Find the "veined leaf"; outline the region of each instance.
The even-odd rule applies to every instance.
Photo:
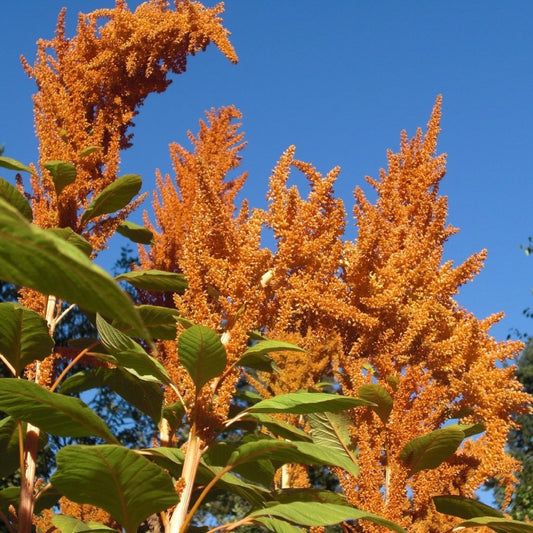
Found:
[[[191,376],[198,391],[210,380],[220,375],[226,366],[227,358],[225,349],[218,335],[212,329],[199,325],[194,325],[182,333],[178,339],[178,355],[179,361]]]
[[[41,360],[50,355],[55,343],[49,333],[46,321],[37,313],[17,303],[3,301],[0,305],[0,353],[10,364],[15,369],[17,377],[28,364],[36,360]]]
[[[488,527],[499,533],[533,533],[533,524],[525,522],[508,519],[489,516],[484,516],[470,519],[459,524],[452,531],[457,531],[468,528],[479,528],[483,526]]]
[[[265,372],[273,373],[277,373],[279,370],[275,361],[266,353],[251,353],[243,356],[236,364],[239,366],[245,367]]]
[[[474,423],[472,424],[452,424],[447,427],[455,428],[461,430],[464,434],[465,438],[479,434],[485,431],[485,426],[481,423]]]
[[[80,235],[75,232],[69,227],[65,228],[51,228],[45,229],[46,232],[51,233],[63,240],[68,242],[81,251],[85,256],[89,257],[93,250],[91,244],[84,238]]]
[[[312,441],[311,437],[305,432],[278,418],[272,417],[264,413],[248,413],[244,418],[238,419],[245,421],[252,420],[261,424],[269,430],[270,432],[279,437],[293,441],[296,440],[308,441],[308,442]]]
[[[0,391],[0,410],[12,416],[16,419],[30,423],[53,435],[60,436],[80,437],[87,436],[98,436],[109,442],[118,443],[103,420],[90,409],[84,402],[79,399],[51,392],[37,384],[23,379],[3,378],[1,382]]]
[[[281,518],[300,525],[309,526],[322,526],[333,525],[348,520],[367,520],[390,529],[399,533],[405,533],[405,530],[396,524],[374,514],[365,512],[349,506],[315,502],[290,502],[292,503],[274,505],[266,508],[254,511],[247,516],[250,517],[272,516]]]
[[[344,495],[340,493],[322,489],[310,488],[290,488],[288,489],[282,489],[272,494],[274,500],[280,503],[288,503],[302,501],[326,503],[331,503],[339,505],[349,505]]]
[[[405,465],[410,469],[410,476],[424,469],[432,469],[437,467],[453,455],[465,437],[464,432],[455,427],[449,426],[434,431],[409,441],[403,448],[400,454],[400,458]]]
[[[9,204],[15,208],[22,216],[30,222],[33,220],[33,215],[31,207],[28,201],[20,191],[5,179],[0,178],[0,197],[4,199]]]
[[[111,368],[99,367],[73,375],[63,382],[60,389],[62,394],[72,394],[95,388],[100,388],[106,386],[118,394],[129,403],[152,418],[157,425],[161,418],[163,402],[163,391],[158,384],[139,379],[130,373],[120,368]]]
[[[165,369],[156,359],[152,357],[137,343],[132,339],[106,322],[100,315],[97,315],[96,322],[97,329],[102,343],[111,356],[114,364],[129,372],[141,380],[169,384],[171,381]]]
[[[351,438],[349,428],[352,424],[348,416],[344,413],[323,412],[310,414],[308,418],[311,428],[311,435],[314,443],[326,450],[332,450],[343,456],[354,465],[354,469],[357,469],[357,461],[355,448],[351,445]]]
[[[138,194],[142,185],[142,178],[138,175],[125,175],[118,178],[104,189],[94,198],[81,217],[82,224],[96,217],[106,214],[113,213],[127,206],[132,199]]]
[[[127,272],[114,278],[118,281],[126,281],[135,287],[141,289],[162,292],[174,292],[182,294],[187,287],[187,283],[183,274],[175,273],[152,269]]]
[[[283,520],[271,517],[265,516],[261,516],[263,517],[258,517],[255,521],[261,524],[269,530],[275,533],[302,533],[302,529],[295,526]]]
[[[91,521],[87,522],[82,521],[70,516],[59,514],[55,514],[51,520],[52,524],[62,533],[101,533],[116,532],[116,530],[100,523]]]
[[[293,344],[287,342],[275,340],[261,340],[252,346],[247,348],[243,354],[243,358],[249,355],[254,354],[267,354],[272,352],[287,351],[294,351],[306,353],[304,349]]]
[[[28,172],[33,174],[31,168],[16,160],[5,156],[0,156],[0,167],[6,168],[11,170]]]
[[[76,168],[72,163],[56,160],[44,162],[43,166],[51,173],[56,193],[59,196],[65,187],[75,181],[77,176]]]
[[[299,414],[304,414],[328,411],[337,412],[359,406],[373,406],[374,404],[364,399],[319,392],[313,393],[303,391],[301,392],[290,393],[263,400],[246,409],[247,412],[282,413]]]
[[[358,390],[358,396],[376,404],[376,407],[371,407],[385,425],[386,425],[391,411],[393,407],[393,401],[390,395],[386,389],[379,385],[370,383],[361,386]]]
[[[116,231],[123,236],[136,243],[148,245],[155,243],[154,239],[153,234],[150,230],[144,227],[134,223],[126,220],[120,223]]]
[[[51,478],[52,484],[69,499],[78,503],[88,503],[101,508],[109,513],[123,526],[127,533],[134,533],[141,522],[152,514],[169,508],[177,504],[179,498],[174,489],[171,477],[161,468],[134,451],[120,446],[106,445],[95,446],[75,445],[62,448],[56,455],[57,469]]]
[[[90,311],[98,312],[105,316],[118,319],[134,328],[145,340],[149,337],[130,299],[120,288],[107,273],[94,264],[76,248],[69,243],[41,229],[31,225],[20,214],[0,197],[0,271],[3,280],[21,286],[32,288],[44,294],[52,294],[68,302],[75,303]]]
[[[153,339],[174,340],[176,337],[177,325],[177,321],[179,317],[179,313],[176,309],[159,306],[147,305],[138,305],[136,308],[145,326]],[[112,324],[114,327],[123,331],[128,331],[128,325],[116,320]]]
[[[505,516],[501,512],[477,500],[456,495],[445,495],[443,496],[437,496],[432,498],[438,512],[445,514],[454,516],[465,519],[480,517],[487,517],[489,516],[502,518]]]

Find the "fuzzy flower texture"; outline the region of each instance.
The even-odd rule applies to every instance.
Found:
[[[237,382],[244,378],[266,397],[313,386],[325,377],[335,380],[344,395],[358,396],[360,387],[373,382],[385,388],[392,399],[391,413],[385,418],[365,408],[352,409],[348,415],[350,437],[358,450],[360,477],[337,472],[349,503],[394,521],[413,532],[439,532],[453,526],[454,520],[436,512],[430,497],[440,494],[472,495],[485,481],[495,478],[511,492],[518,463],[505,452],[506,436],[514,424],[512,415],[526,412],[529,400],[506,362],[516,358],[522,346],[519,342],[497,342],[488,332],[499,316],[480,320],[456,303],[457,291],[481,270],[485,252],[474,255],[459,266],[443,261],[444,244],[457,231],[447,224],[447,199],[439,194],[439,184],[445,173],[445,156],[436,154],[442,100],[438,98],[425,133],[419,130],[411,140],[403,132],[399,153],[388,153],[388,168],[376,179],[366,178],[378,195],[374,204],[356,187],[353,214],[358,236],[353,242],[344,238],[347,217],[343,201],[333,193],[338,167],[323,176],[311,164],[297,160],[294,146],[283,152],[270,177],[267,210],[252,209],[235,201],[248,176],[238,171],[245,143],[238,110],[232,106],[209,111],[197,134],[188,133],[192,148],[171,144],[172,175],[158,174],[152,216],[145,214],[146,225],[154,232],[154,244],[139,249],[142,268],[184,273],[189,287],[183,295],[160,297],[144,294],[145,301],[177,308],[188,320],[216,329],[223,336],[228,357],[225,373],[202,388],[194,416],[206,445],[224,423]],[[132,120],[147,94],[167,89],[169,73],[184,73],[187,58],[213,42],[230,61],[238,60],[219,17],[223,5],[207,9],[197,2],[150,0],[131,12],[122,0],[115,7],[80,16],[76,37],[66,38],[62,13],[54,40],[40,42],[36,63],[25,68],[36,79],[35,116],[40,153],[40,178],[32,177],[31,194],[37,224],[43,227],[70,227],[87,238],[98,252],[131,208],[111,218],[99,217],[85,224],[79,215],[92,198],[117,178],[120,151],[130,146]],[[406,442],[446,425],[450,421],[466,424],[483,423],[485,430],[480,437],[467,439],[457,453],[436,469],[410,474],[398,456]],[[306,348],[306,353],[288,352],[275,355],[279,374],[243,375],[236,365],[253,330],[260,330],[270,338],[287,340]],[[192,399],[192,381],[178,361],[175,341],[161,341],[157,355],[187,401]],[[80,176],[57,197],[43,162],[57,159],[74,163]],[[287,182],[292,172],[302,174],[310,185],[307,198]],[[293,486],[306,485],[305,473],[294,467]],[[273,245],[266,249],[260,235],[265,228],[273,235]],[[379,525],[365,523],[353,531],[382,532]],[[165,391],[167,405],[177,401],[173,391]],[[91,145],[100,148],[81,158],[80,153]]]

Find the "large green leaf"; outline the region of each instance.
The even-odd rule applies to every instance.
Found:
[[[323,412],[310,414],[308,420],[311,427],[311,435],[314,443],[326,450],[332,450],[344,457],[353,464],[356,470],[357,461],[355,448],[352,444],[349,429],[352,425],[350,418],[344,413]]]
[[[3,301],[0,305],[0,353],[10,364],[15,370],[17,376],[29,364],[36,360],[41,360],[50,355],[55,343],[49,333],[46,321],[37,313],[17,303]]]
[[[142,178],[138,175],[125,175],[118,178],[98,194],[92,201],[83,214],[81,220],[82,224],[96,217],[106,214],[113,213],[127,206],[132,199],[138,194],[142,185]]]
[[[65,515],[57,514],[52,517],[51,521],[54,526],[62,533],[101,533],[116,532],[116,530],[97,522],[84,522],[73,517]]]
[[[33,220],[33,215],[31,207],[28,201],[19,190],[6,180],[0,177],[0,197],[12,206],[26,219],[30,222]]]
[[[82,400],[51,392],[37,384],[23,379],[4,378],[0,382],[0,410],[12,416],[16,419],[28,422],[53,435],[74,437],[97,436],[114,443],[118,442],[102,419],[95,414]]]
[[[174,488],[171,477],[161,468],[134,451],[120,446],[106,445],[94,446],[77,445],[61,448],[56,457],[57,469],[51,478],[52,485],[70,499],[78,503],[89,503],[105,510],[124,527],[127,533],[135,533],[140,523],[150,515],[167,509],[177,504],[179,498]]]
[[[218,335],[212,329],[199,325],[194,325],[182,333],[178,339],[178,353],[179,361],[191,376],[196,386],[197,390],[201,389],[206,382],[220,375],[226,366],[227,358],[225,349]]]
[[[140,318],[130,299],[104,270],[95,265],[79,250],[68,242],[30,224],[12,207],[0,197],[0,279],[9,282],[34,289],[44,294],[52,294],[68,302],[77,304],[83,309],[99,313],[110,318],[116,318],[129,325],[145,338],[149,338]]]
[[[115,278],[118,281],[126,281],[137,288],[146,290],[162,292],[174,292],[182,294],[187,287],[187,283],[183,274],[175,273],[152,269],[153,270],[147,270],[131,271],[120,275]]]
[[[154,358],[149,355],[141,346],[132,339],[106,322],[100,315],[97,315],[96,324],[101,342],[109,353],[111,357],[102,357],[129,372],[141,380],[169,384],[171,380],[163,366]]]
[[[408,467],[411,475],[425,469],[431,469],[436,468],[443,462],[452,456],[460,445],[465,436],[464,432],[456,427],[449,426],[444,428],[439,429],[409,441],[403,448],[400,454],[400,458],[404,464]]]
[[[276,396],[262,401],[246,409],[247,412],[279,413],[304,414],[328,411],[337,412],[359,406],[373,406],[374,404],[364,399],[319,392],[307,392],[303,391]]]
[[[91,244],[84,238],[80,235],[75,232],[69,227],[65,228],[49,228],[44,231],[46,231],[53,234],[63,240],[67,241],[75,247],[79,249],[85,256],[89,257],[93,250]]]
[[[28,172],[29,173],[33,173],[30,167],[14,159],[4,156],[0,156],[0,167],[6,168],[11,170]]]
[[[501,512],[477,500],[456,495],[445,495],[433,497],[433,501],[438,512],[454,516],[465,519],[487,516],[500,517],[500,518],[504,516]]]
[[[376,404],[376,406],[371,408],[376,413],[383,423],[386,424],[393,407],[393,401],[387,390],[381,386],[376,384],[364,384],[358,390],[358,396]]]
[[[460,523],[455,526],[454,531],[467,528],[479,528],[483,526],[488,527],[499,533],[533,533],[533,524],[525,522],[508,519],[489,516],[484,516],[470,519]]]
[[[310,502],[290,502],[292,503],[274,505],[266,508],[254,511],[247,516],[251,517],[272,516],[281,518],[300,525],[309,526],[322,526],[333,525],[348,520],[367,520],[390,529],[399,533],[405,533],[405,530],[392,522],[371,513],[365,512],[346,505],[340,505],[328,503]]]
[[[278,418],[275,418],[264,413],[249,413],[243,418],[239,420],[246,421],[252,420],[261,424],[273,434],[279,437],[290,440],[295,440],[312,441],[311,437],[305,432]]]
[[[287,522],[273,517],[264,516],[262,517],[258,517],[255,521],[261,524],[269,530],[275,533],[302,533],[302,529],[295,526]]]
[[[77,393],[94,388],[100,388],[106,386],[118,394],[129,403],[152,418],[157,425],[161,418],[163,402],[163,392],[160,386],[156,383],[140,380],[129,372],[118,368],[111,368],[99,367],[73,375],[63,382],[60,389],[62,394],[70,394]]]
[[[176,338],[177,322],[179,317],[179,313],[176,309],[159,306],[149,305],[139,305],[136,308],[145,326],[153,339],[173,340]],[[126,332],[129,330],[128,325],[116,320],[111,324],[116,328]]]
[[[57,195],[60,195],[64,188],[75,181],[77,176],[76,167],[71,163],[58,160],[44,162],[43,166],[51,173],[55,190]]]
[[[272,352],[287,351],[305,352],[305,350],[293,344],[287,342],[274,340],[261,340],[252,346],[246,349],[241,359],[238,361],[237,365],[251,368],[262,371],[271,372],[277,372],[278,368],[272,358],[270,358],[268,354]]]
[[[224,493],[231,493],[236,494],[246,500],[255,507],[262,506],[266,498],[270,495],[270,491],[249,483],[230,473],[225,473],[217,482],[212,490],[218,490]],[[184,457],[183,451],[177,448],[170,448],[162,447],[142,451],[149,455],[159,464],[169,471],[176,479],[181,476]],[[219,475],[224,467],[208,465],[202,460],[198,466],[198,468],[195,481],[197,485],[205,485],[211,481],[215,476]]]
[[[124,221],[119,224],[116,231],[123,236],[136,243],[148,245],[155,243],[152,231],[144,227],[129,221]]]

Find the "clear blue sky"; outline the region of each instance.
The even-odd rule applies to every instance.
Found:
[[[198,119],[211,107],[234,104],[241,109],[248,142],[242,167],[251,171],[245,194],[255,206],[264,206],[268,175],[283,151],[294,143],[299,158],[313,163],[322,173],[339,164],[343,169],[336,189],[351,213],[353,188],[386,164],[386,148],[397,149],[402,128],[413,135],[417,127],[426,125],[437,93],[444,96],[440,151],[448,153],[448,171],[440,190],[449,197],[449,222],[462,230],[450,240],[445,257],[461,263],[471,253],[487,247],[489,254],[484,271],[460,293],[459,302],[480,318],[502,310],[507,316],[492,332],[501,340],[513,329],[533,332],[533,320],[522,317],[522,309],[533,305],[533,258],[527,258],[519,248],[533,232],[531,209],[533,178],[530,158],[533,148],[533,71],[531,67],[533,4],[530,0],[503,2],[498,0],[430,2],[400,1],[228,0],[224,18],[241,61],[236,67],[230,64],[214,47],[190,59],[188,73],[178,77],[165,94],[150,96],[136,121],[134,146],[123,154],[122,173],[141,173],[146,191],[153,188],[155,167],[169,172],[168,142],[186,143],[186,130],[197,130]],[[37,159],[31,99],[34,86],[22,70],[18,57],[22,53],[33,62],[37,37],[52,37],[59,8],[67,4],[69,29],[72,33],[77,13],[114,5],[111,0],[10,0],[3,3],[0,24],[0,144],[6,143],[6,155],[27,163]],[[12,178],[7,170],[1,176]]]

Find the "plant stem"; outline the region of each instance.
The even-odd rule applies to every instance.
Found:
[[[18,533],[31,533],[32,529],[32,523],[34,503],[34,497],[33,492],[35,476],[39,436],[39,429],[28,422],[27,426],[24,461],[24,470],[22,478],[22,482],[18,515],[19,524]]]
[[[186,520],[190,501],[194,485],[196,473],[201,455],[201,441],[199,437],[196,433],[196,426],[193,422],[190,433],[182,472],[182,478],[185,482],[185,486],[181,494],[179,503],[173,513],[170,522],[170,533],[180,533],[185,530],[190,519]]]

